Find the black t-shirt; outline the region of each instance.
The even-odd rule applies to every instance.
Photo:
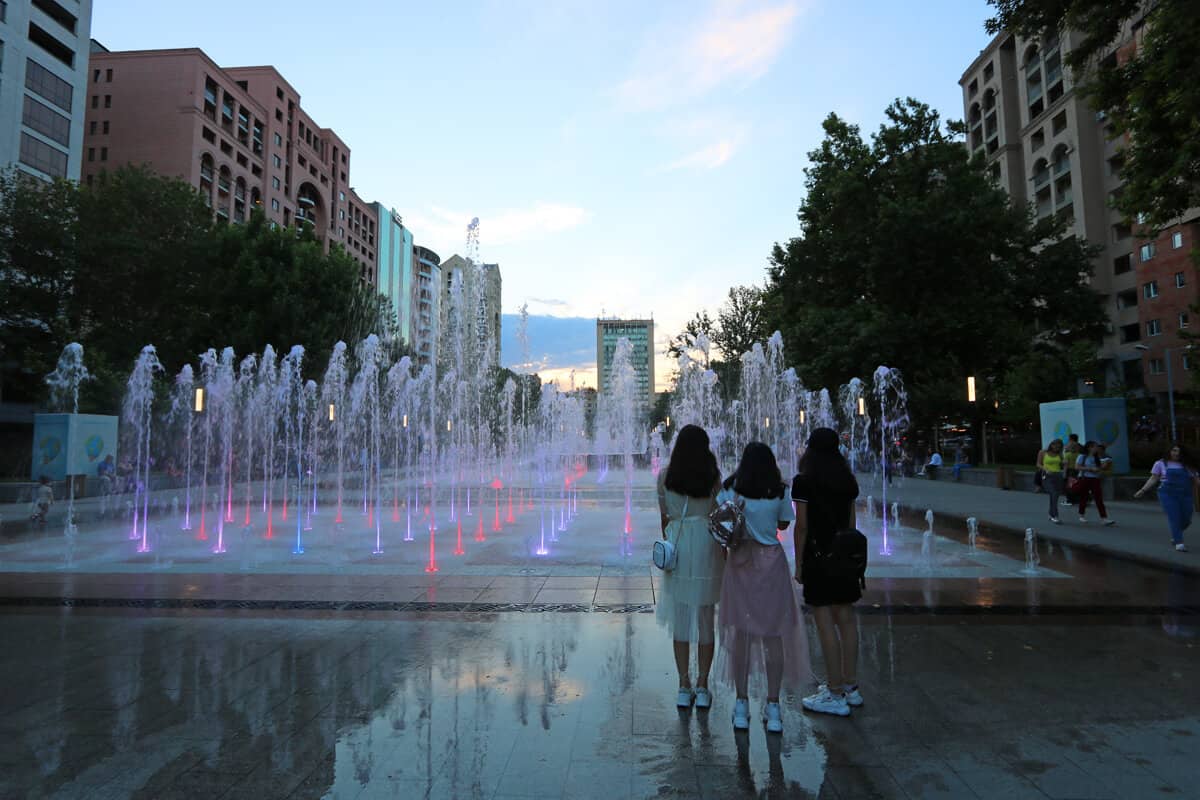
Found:
[[[791,491],[792,500],[806,503],[805,509],[797,509],[798,513],[806,513],[808,533],[805,548],[806,554],[814,549],[819,551],[828,546],[837,530],[849,527],[851,520],[850,510],[851,504],[860,492],[855,480],[852,492],[848,490],[831,490],[823,487],[809,476],[799,474],[792,480]]]

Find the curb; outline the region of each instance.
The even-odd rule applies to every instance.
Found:
[[[1038,538],[1044,540],[1090,552],[1116,559],[1136,563],[1158,569],[1195,575],[1200,575],[1200,563],[1180,564],[1165,558],[1134,553],[1100,544],[1082,543],[1050,533],[1044,533],[1043,529],[1035,528]],[[981,525],[986,524],[991,530],[1001,532],[1023,539],[1026,531],[1004,525],[993,523],[983,518],[975,516]],[[955,521],[965,527],[967,516],[952,512],[939,512],[939,517]],[[923,510],[910,506],[901,504],[899,508],[910,513],[921,514]]]

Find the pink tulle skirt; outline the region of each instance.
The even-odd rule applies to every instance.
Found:
[[[751,690],[757,695],[766,693],[768,672],[772,667],[780,672],[783,689],[806,690],[812,680],[807,637],[802,615],[799,587],[793,579],[784,547],[746,542],[730,554],[724,569],[718,619],[720,645],[715,673],[719,680],[735,688],[743,676]]]

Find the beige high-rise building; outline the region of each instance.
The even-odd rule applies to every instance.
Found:
[[[443,287],[443,303],[450,309],[456,291],[461,291],[464,304],[477,300],[479,304],[475,313],[467,313],[466,324],[468,329],[466,341],[479,341],[480,352],[489,354],[488,366],[497,367],[500,362],[502,281],[499,265],[484,263],[477,270],[468,259],[458,255],[454,255],[441,263]]]
[[[1176,374],[1191,368],[1191,361],[1180,347],[1179,330],[1191,327],[1187,307],[1196,300],[1196,275],[1187,253],[1195,244],[1199,215],[1194,210],[1153,240],[1140,237],[1138,227],[1126,224],[1111,201],[1122,189],[1123,137],[1115,138],[1103,112],[1096,112],[1077,89],[1063,61],[1080,36],[1072,31],[1060,39],[1027,39],[1004,31],[995,37],[960,77],[970,151],[984,154],[991,173],[1017,203],[1032,203],[1039,218],[1057,214],[1069,222],[1068,235],[1074,233],[1103,249],[1094,264],[1093,287],[1105,296],[1109,321],[1099,355],[1105,362],[1108,388],[1166,390],[1166,373],[1172,364]],[[1108,57],[1123,60],[1134,55],[1141,39],[1141,26],[1135,21],[1125,32]],[[1101,391],[1106,387],[1082,387],[1080,392]],[[1184,382],[1176,376],[1175,388]]]

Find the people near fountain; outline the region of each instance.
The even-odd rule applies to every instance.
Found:
[[[1064,495],[1062,505],[1075,505],[1079,502],[1076,487],[1079,472],[1076,465],[1080,456],[1085,455],[1083,447],[1080,443],[1078,434],[1070,433],[1064,448],[1064,453],[1066,460],[1065,471]]]
[[[809,711],[844,716],[850,715],[850,708],[864,702],[857,683],[858,630],[853,604],[861,598],[862,586],[857,578],[831,574],[822,558],[828,554],[838,531],[855,527],[855,500],[860,492],[857,481],[837,448],[837,433],[828,428],[818,428],[812,432],[791,487],[791,496],[798,504],[795,524],[796,580],[802,585],[804,602],[813,613],[826,670],[826,681],[815,694],[803,698],[802,706]]]
[[[1049,519],[1054,524],[1061,524],[1059,513],[1059,499],[1063,491],[1065,478],[1066,458],[1062,440],[1056,438],[1049,443],[1046,448],[1039,451],[1036,461],[1036,467],[1042,477],[1042,488],[1048,496]]]
[[[31,521],[41,524],[46,523],[54,498],[53,489],[49,477],[44,475],[40,477],[34,500],[34,512],[31,517]]]
[[[1175,444],[1153,465],[1150,477],[1134,496],[1140,498],[1147,492],[1156,487],[1159,500],[1167,519],[1172,545],[1178,552],[1187,552],[1188,548],[1184,542],[1184,533],[1191,523],[1194,507],[1194,489],[1200,485],[1200,476],[1190,455],[1181,444]]]
[[[943,458],[935,448],[931,453],[926,464],[924,466],[924,473],[929,480],[936,480],[941,467],[943,466]]]
[[[955,451],[955,459],[952,468],[952,476],[955,481],[959,481],[962,470],[970,466],[970,459],[968,451],[964,443],[960,443]]]
[[[659,601],[656,610],[657,620],[671,632],[679,681],[677,705],[685,709],[694,703],[699,710],[711,708],[712,697],[708,684],[715,648],[715,608],[720,596],[724,561],[722,549],[708,532],[708,516],[714,506],[714,499],[721,487],[719,470],[706,432],[698,426],[686,425],[677,434],[667,469],[658,475],[657,490],[663,538],[674,543],[677,559],[675,568],[663,571]],[[696,645],[698,670],[694,684],[690,672],[692,643]]]
[[[728,553],[722,582],[718,616],[719,641],[718,676],[736,691],[732,726],[740,731],[749,728],[749,687],[752,682],[757,686],[765,683],[765,705],[761,714],[768,733],[782,733],[782,720],[779,699],[782,684],[797,690],[810,680],[807,644],[798,595],[779,534],[795,519],[795,512],[772,449],[762,442],[747,443],[736,471],[725,482],[716,499],[718,504],[735,499],[743,504],[747,538]]]
[[[1087,441],[1084,452],[1076,461],[1076,468],[1079,474],[1076,483],[1079,507],[1079,520],[1082,524],[1087,522],[1086,512],[1089,499],[1094,501],[1102,523],[1108,527],[1116,523],[1109,518],[1104,504],[1102,479],[1107,469],[1111,469],[1111,458],[1106,462],[1107,457],[1104,453],[1104,446],[1095,441]]]

